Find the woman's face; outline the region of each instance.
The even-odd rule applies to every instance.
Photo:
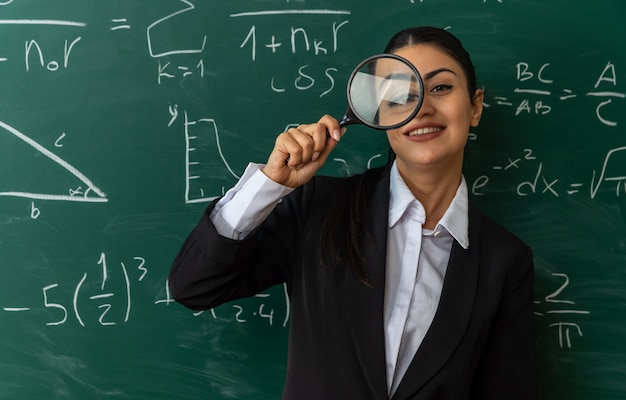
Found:
[[[473,101],[468,92],[465,73],[458,62],[444,51],[432,45],[415,45],[399,49],[395,53],[411,62],[419,72],[424,82],[423,104],[417,115],[408,123],[402,127],[387,131],[388,140],[397,157],[398,164],[408,164],[404,167],[434,165],[444,168],[451,165],[462,166],[464,148],[468,137],[470,127],[477,126],[482,112],[482,91],[478,90],[476,94],[472,94]]]

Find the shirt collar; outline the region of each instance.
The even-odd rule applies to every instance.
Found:
[[[423,208],[421,204],[414,196],[400,175],[394,160],[390,173],[390,201],[388,221],[388,227],[391,228],[396,225],[412,204],[415,204],[416,207]]]
[[[462,176],[461,182],[453,199],[449,207],[446,211],[435,229],[435,234],[442,227],[447,230],[465,250],[469,247],[468,197],[467,185],[463,175]]]
[[[433,231],[435,236],[444,228],[465,250],[469,247],[468,220],[468,197],[467,184],[463,175],[461,182],[453,199],[450,205]],[[413,202],[417,203],[420,208],[423,209],[422,205],[413,195],[401,176],[394,161],[390,173],[390,202],[388,218],[388,227],[391,228],[398,222]]]

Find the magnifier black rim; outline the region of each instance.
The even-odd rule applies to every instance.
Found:
[[[422,105],[424,96],[423,95],[424,90],[423,81],[421,76],[413,64],[403,57],[390,53],[380,53],[366,58],[356,66],[350,75],[346,89],[346,96],[349,107],[360,122],[372,128],[382,130],[394,129],[404,125],[415,117]],[[390,58],[395,59],[404,63],[409,67],[416,77],[420,90],[421,95],[416,106],[414,111],[406,118],[401,122],[391,125],[377,125],[364,120],[355,109],[352,102],[350,94],[350,89],[353,81],[356,75],[363,66],[375,59],[379,59],[381,58]]]

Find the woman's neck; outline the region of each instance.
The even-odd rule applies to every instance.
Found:
[[[455,196],[461,181],[462,173],[462,162],[458,165],[438,166],[430,165],[425,167],[409,165],[398,160],[397,164],[399,173],[412,193],[425,209],[426,220],[423,226],[427,229],[434,229],[448,208]]]

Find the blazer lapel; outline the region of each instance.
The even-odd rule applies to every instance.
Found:
[[[389,168],[387,168],[380,179],[375,177],[371,178],[376,180],[371,201],[367,207],[367,215],[370,231],[361,237],[361,249],[366,262],[366,266],[372,280],[372,287],[367,286],[358,280],[349,267],[346,272],[346,300],[348,316],[353,342],[363,371],[375,399],[387,399],[386,368],[386,363],[384,351],[384,325],[383,312],[387,231],[389,192]]]
[[[457,347],[463,336],[470,319],[477,288],[478,280],[481,221],[474,207],[470,203],[469,214],[469,228],[470,246],[466,251],[455,240],[451,253],[439,306],[433,321],[423,341],[392,399],[408,399],[416,392],[435,374],[439,371]]]

